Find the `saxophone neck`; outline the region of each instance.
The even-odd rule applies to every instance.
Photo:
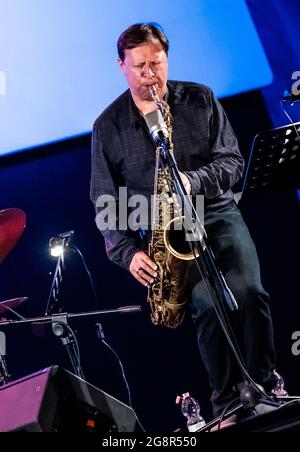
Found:
[[[150,94],[158,109],[161,113],[164,119],[165,119],[165,105],[166,103],[162,100],[160,100],[160,99],[157,92],[157,86],[155,85],[151,85],[150,87],[149,85],[149,90]]]

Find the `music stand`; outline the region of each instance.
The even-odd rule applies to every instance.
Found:
[[[300,189],[300,122],[291,124],[261,132],[254,139],[245,175],[242,191],[242,195],[260,192]]]

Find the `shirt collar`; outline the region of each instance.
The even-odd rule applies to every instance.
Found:
[[[137,125],[141,125],[141,122],[142,118],[139,113],[137,108],[133,100],[130,90],[129,91],[129,111],[130,125],[133,127],[137,127]]]

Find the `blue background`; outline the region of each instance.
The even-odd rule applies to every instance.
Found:
[[[127,86],[117,65],[116,42],[121,30],[138,21],[151,21],[154,13],[156,22],[161,22],[171,42],[170,57],[170,78],[202,82],[212,87],[218,96],[228,96],[267,85],[272,81],[272,73],[249,12],[244,0],[223,0],[221,9],[219,0],[192,1],[168,0],[161,2],[147,0],[143,2],[142,13],[139,0],[131,0],[126,4],[116,0],[107,2],[96,0],[42,0],[0,0],[0,62],[0,71],[5,72],[6,96],[0,96],[0,154],[84,133],[90,131],[95,117]]]
[[[81,248],[94,278],[98,297],[97,304],[100,308],[109,308],[132,304],[142,305],[142,311],[138,314],[99,317],[108,341],[116,350],[122,359],[132,392],[133,404],[147,431],[171,431],[184,425],[184,419],[174,402],[176,395],[189,390],[200,402],[203,415],[208,419],[212,416],[209,400],[210,392],[206,373],[200,359],[192,326],[188,316],[180,329],[173,331],[155,327],[150,322],[145,290],[123,270],[110,263],[106,257],[102,238],[94,223],[94,210],[89,198],[90,160],[90,133],[80,137],[0,157],[0,209],[19,207],[27,213],[27,226],[18,244],[0,266],[0,300],[27,295],[30,299],[17,310],[27,317],[37,316],[44,312],[51,283],[49,272],[54,270],[55,262],[48,254],[48,239],[59,232],[75,229],[75,243]],[[278,356],[278,369],[284,376],[289,392],[299,394],[299,356],[291,355],[292,333],[300,330],[299,288],[299,236],[300,224],[298,199],[294,191],[275,192],[241,200],[240,206],[256,244],[260,260],[264,285],[271,295],[276,347]],[[300,0],[248,0],[247,5],[273,76],[272,82],[264,87],[222,98],[222,103],[238,136],[241,150],[247,162],[253,137],[259,132],[289,122],[280,107],[280,99],[284,90],[292,86],[291,74],[300,68],[299,38]],[[29,326],[11,325],[2,329],[7,334],[7,363],[13,378],[18,378],[53,364],[70,368],[69,360],[60,342],[48,329],[43,336]],[[78,333],[83,366],[87,380],[124,402],[129,402],[119,367],[113,355],[97,341],[93,319],[80,319],[69,323]],[[80,312],[94,309],[95,305],[84,269],[78,256],[70,254],[67,258],[61,301],[67,312]],[[186,14],[204,4],[200,0],[194,2],[187,12],[184,2],[174,2],[174,12],[170,9],[165,17],[159,16],[157,8],[134,10],[136,20],[161,21],[163,26],[172,17],[167,29],[171,42],[170,60],[176,57],[177,48],[189,47],[188,32],[191,23]],[[64,14],[66,26],[68,18],[79,37],[91,14],[88,1],[85,11],[77,22],[72,21],[80,3],[76,2],[66,12],[64,4],[48,10],[43,8],[46,2],[36,2],[34,9],[17,7],[22,3],[14,1],[10,5],[14,10],[14,31],[9,29],[10,35],[20,39],[18,28],[24,20],[39,12],[42,17],[34,23],[37,29],[44,27],[44,16]],[[101,62],[97,55],[92,61],[92,69],[97,66],[96,81],[107,63],[111,68],[110,81],[118,80],[123,82],[116,65],[115,39],[125,25],[122,9],[112,17],[107,15],[107,5],[99,1],[102,7],[100,17],[117,26],[114,32],[106,35],[106,52]],[[110,83],[93,87],[87,104],[77,105],[77,91],[68,93],[68,76],[59,78],[73,105],[72,120],[80,119],[79,112],[94,102],[94,119],[100,112],[104,96],[107,101],[119,93],[108,90]],[[20,119],[32,130],[36,129],[28,112],[38,98],[30,96],[24,105],[21,101],[24,91],[22,87],[18,91],[18,107],[26,110]],[[63,107],[63,101],[46,108],[43,100],[39,108],[43,125],[50,128],[47,118],[51,111],[60,112]],[[236,4],[245,6],[244,2],[218,1],[219,11],[236,17]],[[231,47],[219,46],[218,59],[229,62],[231,56]],[[192,57],[189,62],[178,66],[182,78],[186,79],[195,61]],[[285,106],[295,122],[300,120],[299,104]],[[35,56],[42,74],[47,56],[42,52]],[[85,58],[90,58],[90,34],[85,35],[87,54],[82,56],[82,65],[86,65]],[[65,51],[63,43],[59,42],[51,52],[58,55]],[[16,126],[9,124],[17,140],[22,140],[22,135]],[[31,55],[35,48],[35,42],[30,42],[26,55]],[[62,64],[59,69],[61,74],[73,74]],[[42,97],[47,91],[44,86],[36,86]],[[176,29],[185,30],[177,35],[176,46],[173,40]],[[0,11],[0,31],[6,20]],[[51,126],[59,124],[65,118],[62,114]],[[212,36],[216,31],[211,23],[207,27]],[[250,58],[249,63],[254,73],[258,69]],[[198,52],[204,52],[206,46],[200,42]],[[47,41],[42,45],[49,50],[52,44]],[[76,56],[77,46],[68,49]],[[217,80],[223,83],[222,74],[217,73]],[[232,28],[222,30],[232,36]],[[5,69],[0,58],[0,71]],[[205,82],[200,72],[198,80]],[[232,27],[240,25],[237,19]],[[52,22],[50,28],[60,25]],[[1,115],[1,124],[7,120]],[[7,96],[0,96],[1,103]],[[7,82],[7,91],[12,89]],[[175,24],[173,14],[178,18]]]

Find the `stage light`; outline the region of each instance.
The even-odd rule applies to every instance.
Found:
[[[51,256],[55,257],[59,257],[62,256],[66,249],[68,245],[70,240],[74,233],[74,231],[67,231],[51,238],[49,242],[49,249]]]
[[[51,256],[56,257],[58,257],[62,255],[64,250],[63,243],[63,239],[56,237],[52,237],[49,242],[49,248]]]

